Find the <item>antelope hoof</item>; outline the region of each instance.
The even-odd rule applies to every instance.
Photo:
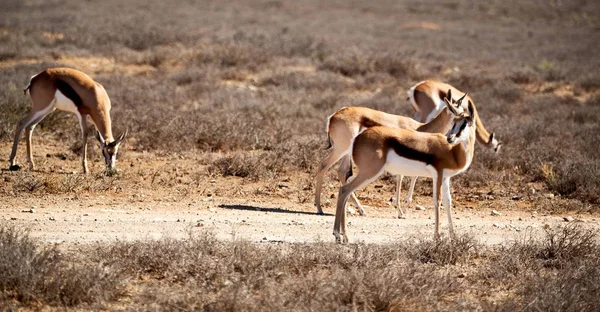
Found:
[[[355,215],[356,213],[356,212],[353,208],[348,206],[346,209],[347,213],[351,215]]]
[[[337,232],[335,232],[332,234],[336,237],[335,238],[337,244],[341,244],[342,242],[341,234]]]
[[[399,214],[398,219],[406,219],[406,216],[404,215],[400,215]]]
[[[9,166],[9,170],[12,171],[19,171],[22,167],[21,165],[17,164]]]

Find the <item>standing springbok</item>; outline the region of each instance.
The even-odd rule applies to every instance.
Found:
[[[333,232],[337,242],[348,243],[345,208],[348,197],[356,190],[370,183],[386,171],[396,175],[425,176],[434,178],[433,193],[435,221],[435,228],[434,237],[439,238],[439,196],[441,192],[448,219],[450,235],[454,236],[451,215],[451,207],[450,178],[464,171],[470,166],[474,154],[475,129],[472,125],[474,118],[475,110],[472,101],[468,105],[468,114],[459,114],[449,102],[445,100],[448,109],[458,114],[453,120],[451,130],[445,135],[438,133],[427,133],[404,129],[381,127],[372,127],[359,134],[354,140],[352,148],[352,159],[358,168],[358,173],[355,178],[341,187],[339,191]]]
[[[412,105],[416,112],[414,118],[415,120],[426,123],[430,121],[437,116],[444,107],[444,98],[454,99],[453,96],[460,96],[460,94],[465,94],[451,85],[437,81],[427,80],[418,83],[408,90],[408,99]],[[467,96],[467,101],[462,102],[463,109],[467,108],[468,103],[473,103],[474,113],[474,118],[476,129],[476,138],[479,143],[497,153],[500,150],[502,143],[495,138],[495,133],[489,133],[483,125],[479,117],[477,110],[471,97]],[[411,180],[405,202],[406,209],[411,205],[415,186],[418,177],[411,177]],[[397,179],[395,200],[397,207],[399,199],[403,177],[401,174]],[[400,218],[405,215],[399,215]]]
[[[35,169],[32,153],[32,132],[37,124],[56,109],[74,113],[78,118],[82,133],[83,146],[82,159],[83,172],[88,174],[87,157],[87,139],[88,135],[87,116],[90,116],[93,123],[97,129],[96,136],[100,143],[107,168],[114,170],[119,145],[127,135],[127,131],[121,135],[115,140],[112,135],[110,114],[111,102],[103,86],[93,80],[87,75],[79,71],[68,68],[49,68],[32,77],[24,92],[29,91],[32,102],[31,112],[18,122],[11,154],[9,159],[10,165],[10,170],[19,170],[20,166],[16,164],[15,159],[20,138],[24,130],[26,130],[27,158],[31,170]]]
[[[320,195],[324,176],[327,170],[342,158],[338,172],[338,176],[343,185],[345,184],[348,177],[352,175],[352,166],[350,153],[352,142],[358,134],[368,128],[375,126],[380,126],[409,129],[423,132],[442,133],[446,133],[449,129],[453,117],[452,112],[443,110],[437,117],[427,124],[422,123],[408,117],[390,114],[364,107],[344,107],[328,118],[327,131],[331,148],[328,154],[322,161],[316,176],[315,199],[315,204],[318,214],[323,213],[320,203]],[[401,184],[398,184],[396,190],[396,206],[399,218],[404,216],[399,200]],[[364,209],[354,194],[352,194],[352,201],[359,211],[360,215],[364,215]],[[457,101],[456,109],[459,113],[463,111],[462,98]],[[448,100],[452,99],[452,92],[448,91]],[[409,196],[412,198],[412,191]]]

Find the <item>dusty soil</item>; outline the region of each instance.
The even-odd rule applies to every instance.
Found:
[[[243,239],[256,242],[298,242],[333,241],[332,230],[338,181],[328,176],[323,195],[326,215],[317,215],[312,204],[312,175],[305,173],[295,173],[276,182],[255,181],[233,177],[213,177],[204,175],[205,169],[199,164],[205,155],[194,154],[166,156],[127,150],[119,163],[121,173],[118,178],[125,187],[117,186],[106,192],[69,192],[62,194],[49,194],[6,191],[27,173],[28,168],[16,173],[2,169],[0,183],[4,184],[5,193],[0,204],[0,222],[29,230],[32,235],[50,243],[59,243],[68,246],[98,242],[108,242],[120,240],[140,240],[165,236],[184,238],[192,231],[211,230],[221,239]],[[544,227],[565,223],[564,217],[570,216],[584,225],[600,229],[600,216],[585,213],[575,214],[551,214],[536,211],[536,203],[565,200],[551,195],[538,186],[530,185],[523,191],[474,190],[470,195],[461,192],[465,188],[454,189],[453,222],[458,231],[473,233],[484,244],[497,244],[528,235],[541,233]],[[433,234],[433,219],[432,200],[425,183],[416,193],[414,201],[406,219],[396,219],[396,211],[388,200],[393,195],[390,181],[378,181],[359,193],[359,198],[367,207],[367,216],[349,216],[349,237],[352,242],[378,243],[409,239]],[[79,155],[66,151],[57,143],[36,146],[37,170],[32,173],[36,177],[53,176],[66,177],[79,175]],[[89,160],[93,172],[100,172],[102,164],[97,154]],[[10,151],[10,144],[2,144],[0,153],[7,156]],[[181,175],[170,177],[164,173],[171,167]],[[446,233],[446,216],[442,214],[442,231]],[[491,210],[497,210],[502,215],[492,215]],[[20,150],[20,160],[24,160],[24,151]],[[146,182],[133,181],[138,176]],[[416,205],[421,206],[426,210],[415,210]],[[68,156],[57,157],[51,157],[62,153]]]

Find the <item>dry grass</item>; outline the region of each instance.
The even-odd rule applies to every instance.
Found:
[[[0,95],[0,104],[5,112],[0,119],[0,139],[11,141],[17,120],[26,113],[28,99],[20,93],[30,76],[48,66],[75,66],[89,72],[106,87],[113,101],[114,132],[130,128],[129,147],[139,151],[172,152],[193,150],[217,152],[223,157],[210,157],[207,161],[207,175],[220,174],[267,180],[293,171],[314,172],[327,140],[323,132],[326,117],[346,105],[363,105],[394,113],[413,114],[403,95],[406,89],[424,77],[445,80],[474,95],[484,122],[505,144],[499,157],[480,148],[470,171],[457,179],[456,186],[491,186],[493,180],[509,183],[516,174],[520,181],[544,181],[549,191],[588,203],[599,204],[598,150],[588,148],[600,140],[597,125],[598,95],[600,76],[588,70],[600,66],[594,52],[599,42],[587,40],[599,23],[599,5],[583,0],[560,5],[543,1],[527,3],[498,1],[484,3],[440,0],[438,5],[410,1],[339,4],[308,1],[301,4],[257,0],[233,4],[188,2],[173,6],[153,1],[140,8],[135,2],[119,3],[117,13],[111,1],[101,3],[91,12],[77,2],[66,2],[60,9],[41,1],[28,2],[6,1],[1,4],[0,33],[2,67],[0,78],[5,89]],[[74,144],[71,149],[78,153],[80,146],[76,119],[63,113],[54,113],[36,129],[36,142],[60,139]],[[439,17],[460,14],[472,17],[431,25],[415,21],[440,21]],[[26,175],[16,189],[36,189]],[[542,165],[552,169],[553,179],[543,176]],[[44,24],[31,23],[30,13],[34,10],[37,20],[45,20]],[[53,191],[46,187],[37,192]]]
[[[1,264],[0,273],[0,305],[14,308],[53,305],[65,307],[118,307],[120,299],[127,298],[127,306],[143,310],[302,310],[337,310],[356,309],[372,311],[391,310],[438,310],[471,309],[521,310],[576,311],[592,309],[599,304],[597,294],[600,277],[597,254],[600,249],[596,233],[579,226],[550,228],[542,238],[525,237],[521,240],[496,247],[483,247],[471,236],[459,233],[455,241],[419,241],[381,245],[353,244],[345,246],[326,243],[296,244],[258,244],[240,240],[229,242],[219,241],[209,232],[191,232],[186,240],[164,239],[117,243],[85,247],[66,255],[55,247],[45,247],[26,233],[3,226],[0,233]],[[504,294],[490,297],[489,293]]]
[[[41,245],[37,240],[31,238],[28,233],[1,224],[0,229],[0,301],[2,306],[6,308],[22,306],[34,307],[43,305],[72,306],[100,303],[114,300],[122,295],[124,282],[122,275],[112,267],[107,265],[103,262],[74,261],[72,257],[66,257],[54,246]]]

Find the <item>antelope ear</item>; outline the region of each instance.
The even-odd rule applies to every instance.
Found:
[[[98,132],[97,129],[95,134],[98,141],[103,145],[105,144],[105,140],[104,140],[99,132],[99,130]]]
[[[451,104],[452,101],[452,93],[451,89],[449,89],[446,95],[446,97]]]
[[[468,119],[472,122],[474,118],[475,110],[472,102],[470,100],[468,103],[468,110],[469,114]],[[466,95],[462,97],[464,98],[467,94],[464,94]],[[462,98],[461,99],[462,101]]]
[[[113,147],[118,145],[124,140],[128,133],[128,129],[123,133],[114,141],[109,144],[109,145],[113,146]]]
[[[489,142],[493,142],[495,135],[495,134],[496,133],[492,132],[489,137],[488,143]]]
[[[123,139],[125,139],[128,133],[128,129],[126,129],[126,131],[120,135],[116,141],[120,143]]]

